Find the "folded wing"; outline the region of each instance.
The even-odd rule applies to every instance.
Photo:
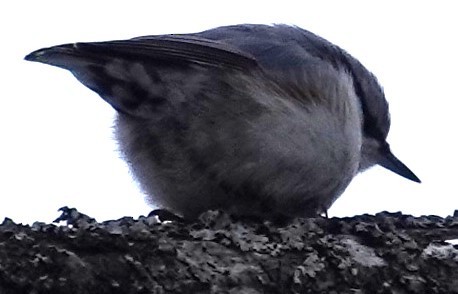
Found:
[[[226,73],[230,71],[244,71],[258,67],[256,59],[250,55],[226,44],[197,37],[180,35],[166,35],[164,36],[150,36],[126,40],[102,42],[66,44],[37,50],[26,56],[26,60],[39,62],[63,68],[71,71],[76,78],[86,86],[96,92],[105,100],[120,112],[140,117],[150,115],[151,110],[171,97],[174,92],[182,93],[197,88],[200,82],[210,79],[217,73]]]

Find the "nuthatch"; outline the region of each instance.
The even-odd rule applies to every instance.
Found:
[[[393,155],[386,140],[390,125],[388,105],[383,92],[375,77],[359,62],[342,49],[306,30],[286,25],[247,25],[221,27],[193,34],[149,36],[117,41],[66,44],[38,50],[26,56],[26,60],[37,61],[69,70],[83,84],[97,93],[117,111],[116,134],[120,149],[139,183],[154,204],[167,208],[190,219],[209,209],[221,209],[231,213],[269,218],[276,215],[293,216],[315,216],[326,211],[343,192],[357,173],[378,164],[412,181],[420,182],[413,172]]]

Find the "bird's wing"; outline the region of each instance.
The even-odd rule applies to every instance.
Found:
[[[258,68],[256,59],[250,55],[222,42],[210,40],[193,36],[177,35],[164,35],[143,37],[127,40],[100,42],[66,44],[37,50],[26,56],[26,60],[39,62],[63,68],[71,71],[80,82],[97,93],[118,111],[136,116],[152,115],[148,111],[155,107],[155,103],[163,102],[171,97],[173,91],[186,92],[196,88],[197,81],[209,80],[224,73],[235,71],[245,71]]]
[[[182,63],[195,63],[213,66],[227,67],[237,69],[242,69],[251,68],[257,65],[256,59],[251,55],[241,51],[236,48],[221,42],[197,37],[182,35],[161,35],[159,36],[149,36],[136,38],[128,40],[123,40],[100,42],[66,44],[37,50],[26,56],[25,59],[31,61],[36,61],[72,70],[72,63],[78,59],[91,59],[92,62],[103,62],[110,59],[119,58],[130,60],[158,61]]]
[[[133,41],[140,42],[145,42],[152,49],[144,48],[148,51],[153,52],[159,57],[176,59],[191,62],[201,63],[209,65],[222,66],[238,69],[249,69],[258,65],[255,57],[246,52],[240,50],[234,46],[215,40],[207,39],[189,35],[165,35],[161,36],[149,36],[134,38]]]

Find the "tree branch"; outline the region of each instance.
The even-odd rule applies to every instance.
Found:
[[[296,219],[285,225],[234,219],[222,212],[212,211],[205,213],[195,223],[187,223],[179,220],[160,222],[156,216],[142,217],[135,219],[127,217],[117,220],[99,223],[74,209],[64,207],[58,221],[66,221],[66,225],[35,223],[31,226],[17,224],[6,218],[0,226],[0,293],[458,293],[458,247],[446,243],[447,239],[458,238],[458,217],[441,218],[436,216],[413,217],[399,213],[383,213],[345,218],[330,218]]]

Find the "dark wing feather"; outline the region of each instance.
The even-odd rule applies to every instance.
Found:
[[[71,70],[71,64],[65,61],[66,58],[80,58],[84,57],[105,60],[112,58],[132,59],[153,61],[156,60],[163,61],[204,64],[210,66],[216,66],[227,67],[237,69],[243,69],[252,68],[257,65],[255,58],[249,54],[243,52],[232,46],[219,42],[196,37],[180,35],[165,35],[163,36],[153,36],[141,37],[129,40],[124,40],[101,42],[65,44],[48,48],[40,49],[31,53],[25,57],[26,60],[35,61],[66,68]]]
[[[86,86],[97,93],[118,111],[122,113],[138,117],[150,117],[152,111],[160,111],[159,106],[165,102],[173,104],[173,99],[186,92],[189,97],[192,91],[198,91],[204,82],[216,86],[215,77],[222,77],[221,73],[229,73],[233,70],[245,72],[257,68],[257,62],[253,57],[231,46],[215,41],[194,37],[174,35],[144,37],[128,40],[87,43],[66,44],[38,50],[26,56],[25,60],[36,61],[70,70],[76,78]]]

